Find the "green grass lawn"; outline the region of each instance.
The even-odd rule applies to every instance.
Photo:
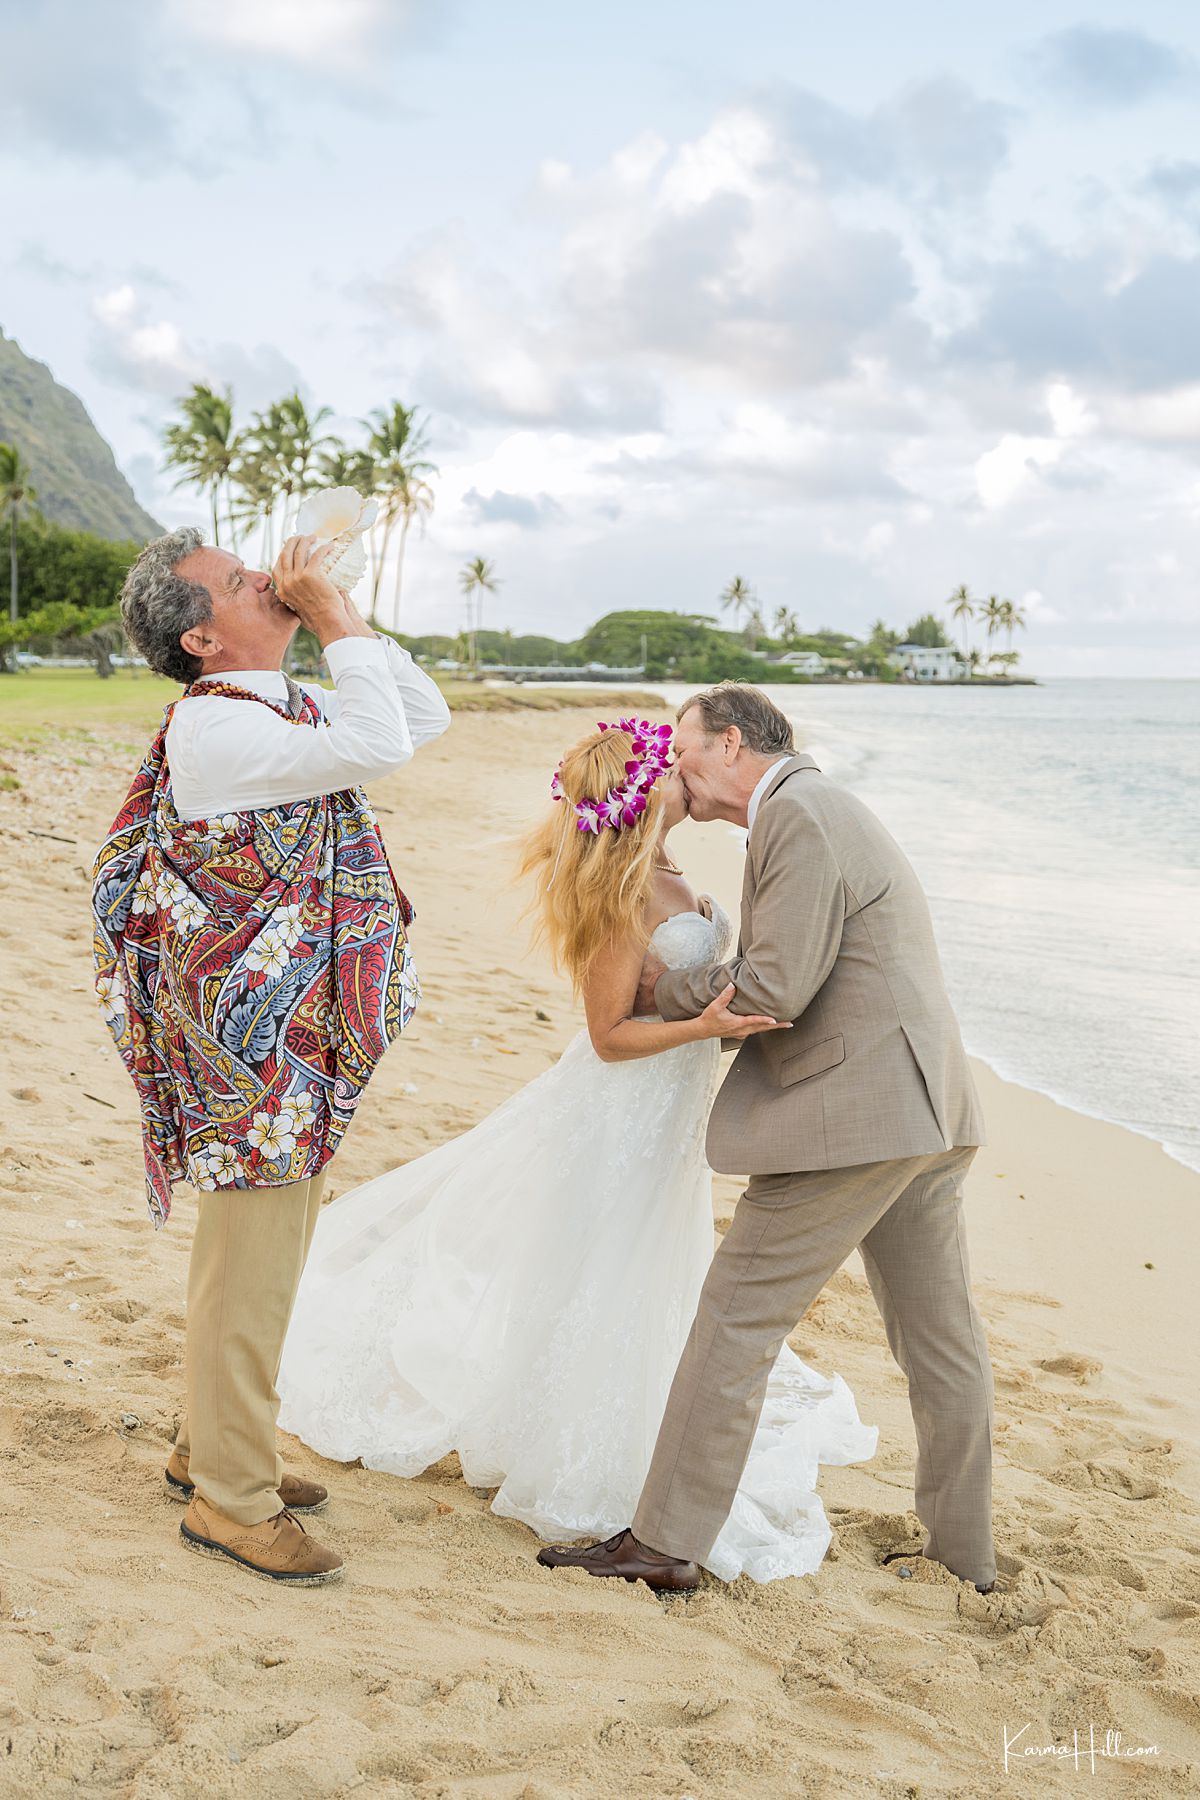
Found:
[[[157,725],[167,702],[179,696],[179,685],[141,670],[118,670],[102,681],[91,668],[36,668],[0,676],[0,740],[35,744],[47,735],[98,734],[115,727],[123,740],[130,736],[149,736]]]
[[[0,676],[0,741],[34,746],[47,736],[99,735],[111,729],[123,742],[148,739],[157,726],[165,706],[179,695],[179,685],[141,670],[121,669],[102,681],[91,668],[36,668]],[[565,706],[601,707],[611,714],[629,707],[638,711],[661,710],[662,700],[651,694],[628,691],[617,693],[580,686],[550,691],[535,684],[508,689],[496,689],[469,682],[444,683],[447,700],[453,711],[558,710]]]

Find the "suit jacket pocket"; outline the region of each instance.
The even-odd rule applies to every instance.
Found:
[[[842,1063],[845,1059],[844,1037],[840,1035],[831,1037],[783,1059],[779,1068],[779,1081],[781,1086],[788,1086],[807,1079]]]

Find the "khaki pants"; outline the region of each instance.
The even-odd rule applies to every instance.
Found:
[[[187,1412],[176,1441],[176,1451],[189,1460],[189,1478],[201,1496],[224,1516],[242,1525],[254,1525],[278,1513],[282,1462],[276,1450],[277,1379],[285,1337],[301,1275],[318,1218],[327,1166],[312,1179],[272,1188],[200,1190],[198,1215],[189,1265],[186,1350]]]
[[[961,1185],[976,1151],[960,1150],[825,1171],[752,1177],[714,1258],[676,1375],[632,1529],[639,1540],[659,1552],[703,1562],[727,1518],[751,1447],[770,1372],[783,1340],[857,1245],[895,1358],[907,1377],[917,1440],[915,1508],[927,1535],[923,1554],[982,1586],[996,1576],[991,1511],[993,1381],[984,1328],[971,1295]]]

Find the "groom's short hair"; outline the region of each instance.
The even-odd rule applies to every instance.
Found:
[[[693,707],[699,708],[704,729],[710,737],[735,726],[740,730],[745,747],[756,754],[776,756],[793,752],[795,747],[792,724],[785,714],[753,683],[729,680],[689,697],[678,710],[677,718],[681,719]]]

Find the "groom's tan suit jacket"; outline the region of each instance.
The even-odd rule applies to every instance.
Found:
[[[748,1175],[809,1171],[927,1154],[984,1143],[982,1111],[945,986],[925,894],[898,845],[862,801],[824,776],[810,756],[797,754],[782,763],[760,802],[748,842],[737,956],[725,963],[668,971],[658,979],[655,1002],[663,1019],[695,1017],[730,981],[738,988],[732,1010],[792,1021],[793,1027],[745,1039],[714,1103],[707,1136],[708,1161],[718,1171]]]

